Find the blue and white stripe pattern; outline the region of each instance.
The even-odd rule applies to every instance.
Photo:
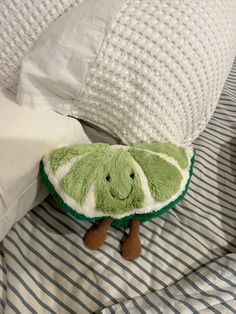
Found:
[[[126,261],[121,258],[119,251],[119,244],[123,234],[122,230],[110,229],[106,244],[100,249],[94,252],[85,248],[82,241],[85,231],[90,227],[90,223],[77,221],[66,214],[55,209],[46,202],[34,209],[15,225],[1,244],[0,295],[0,311],[6,313],[122,313],[219,313],[236,313],[236,104],[236,61],[227,81],[217,108],[207,128],[195,142],[196,158],[194,173],[188,195],[177,206],[161,217],[145,223],[141,228],[142,256],[134,261]]]

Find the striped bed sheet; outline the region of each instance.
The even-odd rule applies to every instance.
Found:
[[[56,210],[46,201],[30,212],[13,227],[1,244],[0,267],[0,301],[1,313],[139,313],[219,313],[236,313],[236,134],[236,60],[223,90],[219,104],[207,128],[195,142],[196,160],[193,177],[188,195],[168,213],[141,226],[142,256],[134,261],[124,261],[119,254],[119,245],[124,231],[110,228],[105,246],[93,252],[85,248],[82,241],[85,231],[90,227],[90,223],[78,221],[61,211]]]

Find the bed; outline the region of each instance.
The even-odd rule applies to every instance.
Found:
[[[235,207],[236,183],[236,59],[226,82],[235,54],[236,6],[234,0],[204,1],[169,1],[145,0],[129,1],[97,0],[95,5],[93,0],[44,0],[43,4],[29,0],[3,1],[0,17],[4,22],[0,34],[0,88],[11,90],[14,94],[0,94],[0,241],[0,282],[0,313],[220,313],[236,313],[236,211]],[[112,134],[126,144],[153,139],[158,140],[176,140],[187,145],[195,138],[196,162],[190,188],[186,197],[167,213],[142,225],[141,232],[142,255],[134,261],[123,260],[119,251],[120,241],[127,231],[110,227],[105,245],[95,251],[88,250],[83,243],[83,236],[92,223],[79,221],[54,207],[38,174],[38,165],[45,152],[59,146],[90,142],[106,142],[114,144],[116,140],[92,126],[92,124]],[[79,122],[76,118],[88,121],[90,125]]]
[[[161,217],[145,223],[141,228],[142,256],[134,261],[126,261],[121,258],[118,249],[120,240],[125,231],[111,228],[105,246],[93,252],[85,248],[82,241],[85,232],[91,224],[87,222],[81,222],[55,208],[46,200],[32,210],[12,228],[0,245],[0,304],[2,313],[138,313],[236,313],[236,209],[235,205],[236,185],[236,61],[235,61],[214,114],[207,128],[194,143],[196,154],[196,162],[193,176],[188,195],[177,206]],[[90,128],[89,132],[94,141],[107,140],[102,134],[97,133]]]

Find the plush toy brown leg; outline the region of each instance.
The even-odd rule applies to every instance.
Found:
[[[88,248],[93,250],[97,249],[103,245],[105,241],[107,233],[107,231],[112,222],[112,220],[111,218],[107,218],[100,221],[98,225],[95,226],[95,225],[87,232],[84,238],[84,243]]]
[[[124,259],[128,260],[132,260],[135,259],[140,256],[141,252],[141,245],[139,237],[139,232],[140,220],[138,219],[132,219],[130,227],[129,234],[121,246],[121,253]]]

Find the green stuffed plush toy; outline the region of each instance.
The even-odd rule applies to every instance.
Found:
[[[84,238],[85,245],[91,249],[97,249],[104,243],[109,226],[130,228],[129,234],[122,244],[121,249],[122,256],[126,259],[135,259],[140,255],[141,247],[139,236],[139,227],[140,223],[159,216],[171,208],[186,194],[191,176],[194,159],[193,149],[189,147],[182,147],[168,143],[144,143],[131,146],[111,145],[101,143],[69,146],[56,149],[43,157],[40,168],[41,174],[53,197],[58,205],[77,219],[93,221],[99,221],[99,223],[87,232]]]

